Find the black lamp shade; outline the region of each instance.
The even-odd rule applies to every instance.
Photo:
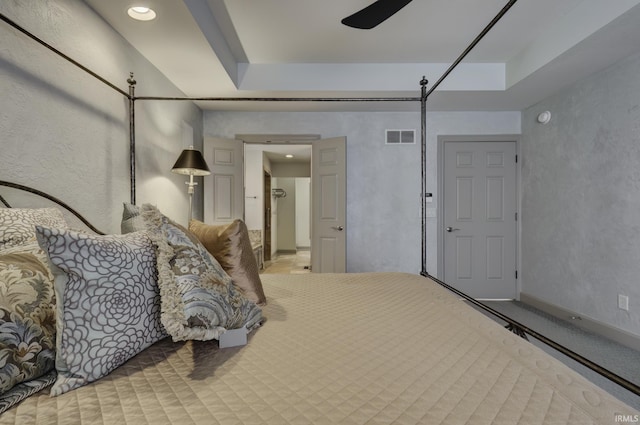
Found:
[[[209,175],[210,171],[200,151],[192,149],[183,150],[173,167],[171,171],[178,174],[200,176]]]

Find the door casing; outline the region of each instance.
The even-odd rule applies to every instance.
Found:
[[[522,286],[521,259],[521,220],[522,216],[521,183],[521,150],[520,135],[511,134],[509,135],[439,135],[437,141],[437,177],[438,191],[436,195],[437,209],[437,224],[436,228],[437,240],[437,271],[436,276],[443,281],[444,275],[444,240],[445,236],[444,203],[444,177],[445,173],[444,164],[444,147],[446,142],[475,142],[479,143],[486,142],[515,142],[518,159],[516,166],[516,208],[518,215],[518,219],[516,223],[516,268],[518,271],[518,276],[516,280],[516,300],[520,300],[520,294]]]
[[[317,175],[320,169],[328,166],[321,159],[331,155],[329,151],[341,145],[342,158],[333,158],[344,167],[337,175],[337,181],[341,187],[337,192],[341,201],[338,208],[339,212],[336,216],[332,228],[341,228],[337,233],[328,235],[319,231],[323,226],[311,226],[317,230],[312,231],[311,241],[312,262],[317,262],[313,271],[342,272],[346,271],[346,216],[346,137],[338,137],[331,139],[321,139],[317,136],[310,135],[296,136],[275,135],[275,136],[245,135],[241,138],[251,140],[251,143],[268,145],[259,141],[273,139],[291,140],[302,139],[299,141],[286,143],[311,145],[316,159],[315,167],[312,160],[311,181],[331,180],[330,176]],[[218,204],[235,204],[234,200],[242,200],[242,208],[237,208],[230,205],[224,209],[227,213],[222,222],[232,221],[235,217],[244,219],[245,199],[244,174],[245,168],[244,163],[245,157],[244,146],[247,142],[236,135],[236,139],[225,139],[213,137],[206,137],[204,151],[207,161],[217,165],[214,158],[218,150],[224,152],[224,165],[238,159],[242,160],[242,179],[233,179],[232,172],[224,170],[219,175],[226,179],[227,186],[224,192],[229,196],[218,200]],[[205,182],[205,221],[213,221],[213,210],[216,206],[208,189],[216,186],[213,182],[218,175],[213,169],[212,175]],[[315,255],[314,251],[319,254],[327,244],[315,244],[321,237],[325,241],[337,240],[335,261],[325,261],[329,255]],[[311,195],[312,201],[319,196],[320,188],[329,186],[320,184],[318,187],[312,188]],[[241,152],[234,155],[230,150],[239,148]],[[262,230],[266,233],[266,221],[265,217]],[[319,221],[326,224],[328,218],[324,217]],[[333,264],[333,267],[318,266],[322,264]],[[232,182],[242,182],[239,186]],[[314,218],[314,214],[311,210],[311,217]],[[264,215],[265,205],[262,205]],[[271,197],[266,193],[265,198]]]

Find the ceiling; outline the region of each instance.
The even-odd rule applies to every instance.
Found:
[[[136,4],[152,7],[157,13],[156,20],[145,22],[135,21],[127,16],[127,10],[137,0],[84,0],[102,17],[189,97],[348,98],[352,101],[288,101],[196,102],[204,109],[233,110],[419,111],[419,101],[356,101],[361,98],[414,98],[420,96],[420,81],[424,75],[433,85],[506,4],[507,0],[414,0],[389,19],[371,30],[354,29],[341,24],[341,19],[369,5],[373,0],[142,0]],[[566,86],[640,50],[640,0],[519,0],[429,97],[427,110],[520,110],[532,105]],[[163,93],[144,93],[143,85],[139,83],[138,96],[159,96]],[[144,80],[144,75],[135,75],[138,81]]]

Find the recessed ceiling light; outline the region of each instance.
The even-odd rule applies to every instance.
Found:
[[[285,155],[286,158],[293,158],[293,155],[289,154]]]
[[[129,8],[127,12],[130,17],[137,20],[145,21],[149,21],[155,19],[156,15],[155,11],[147,7],[138,6]]]

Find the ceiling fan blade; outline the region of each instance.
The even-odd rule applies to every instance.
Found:
[[[367,7],[341,20],[344,25],[360,29],[371,29],[378,25],[393,15],[413,0],[378,0]]]

